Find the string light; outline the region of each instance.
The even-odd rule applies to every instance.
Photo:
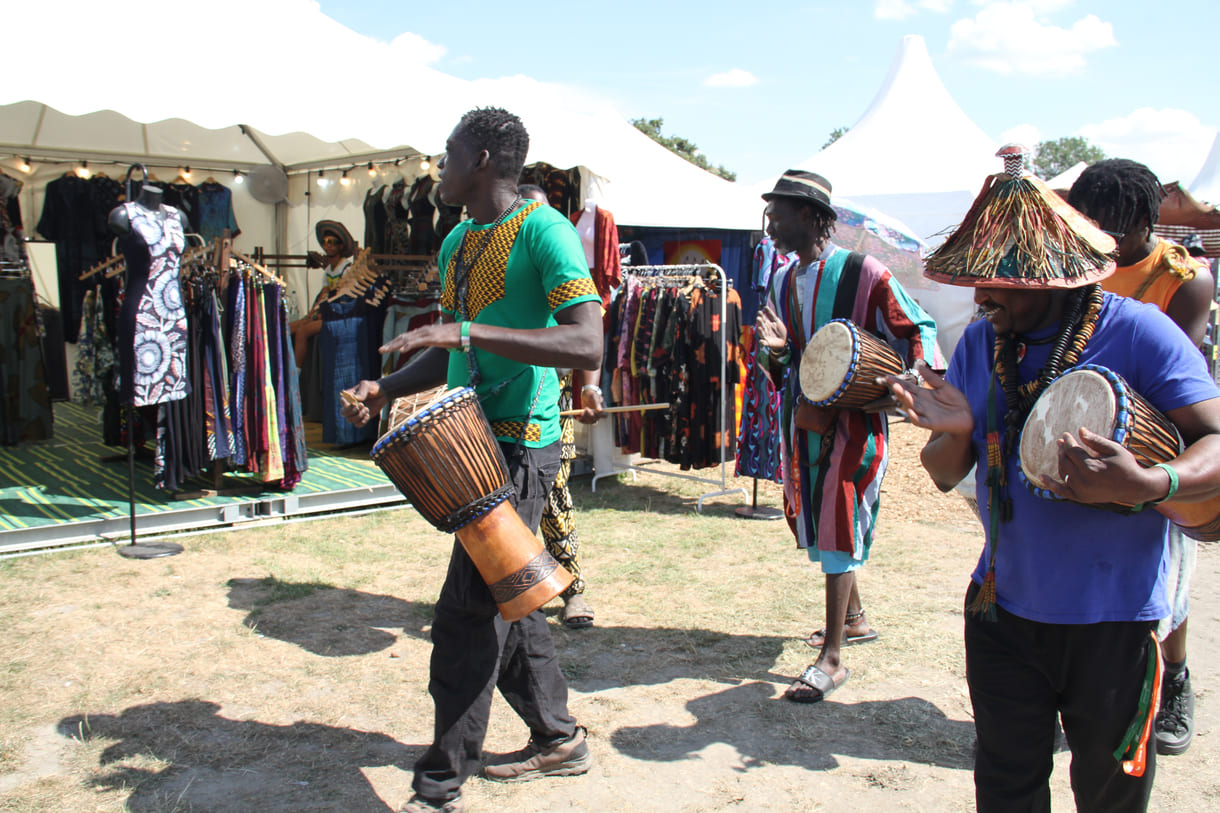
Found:
[[[319,170],[317,181],[317,185],[322,188],[328,186],[330,182],[329,180],[325,178],[323,170]]]
[[[429,170],[431,165],[430,160],[431,156],[426,156],[422,158],[420,165],[421,170],[425,171]]]
[[[27,174],[31,172],[32,168],[29,157],[24,157],[20,166],[20,171]]]
[[[87,161],[82,161],[80,168],[78,168],[77,173],[78,177],[86,179],[90,177],[90,171],[88,170],[88,166]]]
[[[347,187],[351,186],[353,182],[348,176],[348,170],[344,170],[341,177],[340,182],[341,186]]]
[[[374,167],[373,162],[369,161],[367,167],[367,171],[370,178],[375,177],[378,171]]]
[[[189,180],[192,174],[191,169],[189,165],[184,167],[183,175],[184,179]]]
[[[233,182],[236,184],[244,184],[245,177],[240,171],[235,169],[233,172]]]

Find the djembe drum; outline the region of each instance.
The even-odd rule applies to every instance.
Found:
[[[847,319],[834,319],[816,331],[802,354],[799,371],[799,380],[803,396],[816,407],[831,406],[842,408],[859,408],[890,394],[889,385],[876,383],[876,377],[887,375],[902,375],[906,369],[903,359],[891,347]]]
[[[376,442],[370,456],[430,524],[442,531],[454,533],[490,589],[504,619],[511,622],[527,616],[567,588],[573,578],[545,549],[507,500],[513,491],[503,454],[472,388],[464,387],[445,391],[430,403],[407,416],[399,412],[400,421]]]
[[[1085,364],[1070,370],[1051,383],[1035,403],[1023,427],[1019,443],[1021,477],[1036,495],[1048,499],[1062,499],[1049,490],[1050,484],[1059,482],[1059,439],[1084,427],[1127,448],[1141,465],[1147,467],[1174,459],[1182,450],[1182,440],[1173,423],[1131,388],[1121,376],[1105,367]],[[1202,541],[1220,540],[1220,497],[1200,502],[1167,501],[1154,507],[1180,527],[1184,534]],[[1118,511],[1129,511],[1133,506],[1120,503],[1087,504]]]

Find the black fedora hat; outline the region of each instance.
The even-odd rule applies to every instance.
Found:
[[[786,197],[799,199],[818,204],[834,217],[835,213],[830,201],[831,183],[821,175],[813,172],[795,169],[790,169],[783,174],[771,192],[763,194],[762,198],[769,202],[777,197]]]
[[[320,244],[326,236],[336,237],[341,243],[341,256],[347,257],[353,255],[355,248],[354,239],[346,227],[340,222],[333,220],[320,220],[315,227],[315,233]]]

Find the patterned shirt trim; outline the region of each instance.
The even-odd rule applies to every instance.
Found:
[[[521,438],[523,423],[519,421],[493,421],[491,425],[493,434],[498,438],[510,438],[514,440]],[[541,442],[541,425],[530,421],[524,437],[524,441]]]
[[[467,318],[473,320],[486,307],[503,298],[505,294],[505,274],[510,253],[525,219],[536,209],[545,204],[535,201],[522,208],[497,227],[479,232],[467,231],[463,236],[463,244],[468,240],[475,245],[465,246],[467,254],[478,254],[476,261],[468,273],[468,290],[466,296]],[[464,254],[460,245],[458,250],[454,251],[447,265],[441,303],[443,309],[457,313],[456,280],[456,269],[458,257]],[[487,246],[479,253],[478,245],[485,240]]]
[[[556,311],[565,303],[579,297],[590,295],[596,296],[600,299],[597,289],[591,278],[583,278],[566,281],[548,293],[548,304],[552,311]]]

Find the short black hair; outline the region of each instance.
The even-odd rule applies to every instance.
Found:
[[[456,129],[460,135],[475,151],[488,150],[491,165],[499,177],[517,181],[523,168],[529,145],[529,136],[520,119],[502,108],[488,107],[474,109],[462,116]]]
[[[1097,221],[1100,228],[1117,235],[1125,235],[1144,223],[1150,228],[1158,222],[1160,205],[1164,197],[1163,187],[1156,175],[1146,165],[1127,159],[1116,158],[1099,161],[1085,169],[1071,187],[1067,203]]]
[[[549,200],[546,191],[540,186],[536,184],[520,184],[518,187],[518,193],[524,197],[540,194],[544,200]]]

